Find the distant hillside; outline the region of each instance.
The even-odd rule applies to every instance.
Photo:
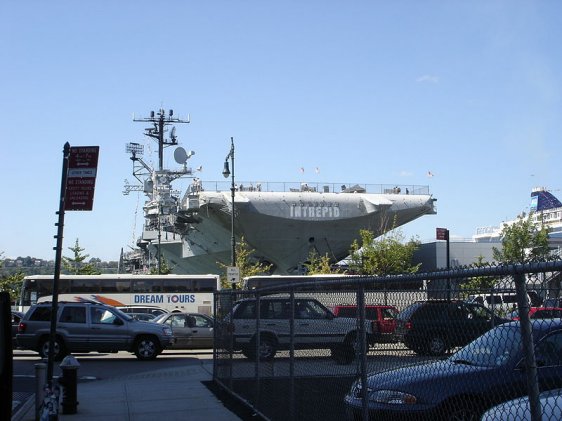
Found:
[[[54,260],[47,260],[30,257],[19,257],[15,259],[9,259],[9,258],[0,260],[0,277],[5,277],[17,273],[24,273],[25,275],[48,274],[53,274],[55,265]],[[102,273],[118,273],[118,262],[116,261],[105,262],[93,257],[88,263],[92,264]],[[63,269],[60,273],[66,273]]]

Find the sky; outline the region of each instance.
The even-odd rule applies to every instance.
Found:
[[[90,0],[76,1],[4,0],[0,6],[0,115],[2,119],[0,165],[3,192],[0,210],[0,252],[5,259],[26,256],[54,260],[64,144],[101,147],[93,211],[65,212],[63,255],[69,256],[76,239],[90,257],[117,261],[122,248],[129,251],[141,233],[143,195],[123,195],[124,179],[133,182],[131,161],[124,147],[129,142],[145,143],[145,155],[157,145],[142,134],[146,125],[132,120],[162,108],[191,121],[177,126],[179,145],[195,152],[189,165],[204,168],[199,177],[206,181],[222,179],[223,164],[234,137],[236,179],[332,183],[427,185],[436,200],[437,215],[427,215],[402,227],[403,235],[425,241],[434,241],[436,227],[447,227],[452,238],[471,238],[477,227],[499,224],[529,209],[531,188],[543,186],[562,198],[562,165],[556,160],[562,156],[562,24],[562,1],[483,0],[461,1],[404,0],[390,1],[363,0],[203,1]],[[164,164],[177,167],[170,152]],[[183,190],[182,181],[173,186]]]

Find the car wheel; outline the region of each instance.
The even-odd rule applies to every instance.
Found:
[[[61,361],[67,353],[64,343],[61,338],[57,336],[54,342],[54,361]],[[46,337],[41,340],[38,351],[42,359],[47,359],[49,354],[49,346],[50,342],[49,337]]]
[[[160,346],[158,342],[154,337],[148,336],[142,336],[137,339],[135,345],[134,352],[136,356],[139,360],[151,360],[155,359],[160,352]]]
[[[416,340],[412,341],[405,341],[404,344],[406,347],[414,352],[419,355],[426,355],[427,353],[425,349],[425,346],[423,346]]]
[[[476,421],[480,420],[481,414],[482,411],[476,406],[465,400],[460,401],[450,402],[446,407],[444,411],[446,415],[442,418],[447,421]]]
[[[268,361],[273,359],[276,354],[277,350],[277,345],[276,341],[272,338],[268,337],[261,337],[258,352],[260,361]],[[256,342],[255,337],[246,348],[242,350],[243,355],[245,355],[248,359],[252,360],[256,360]]]
[[[357,345],[356,336],[355,334],[349,334],[345,339],[343,343],[332,348],[331,353],[332,357],[337,364],[347,365],[353,362],[355,358]]]
[[[436,336],[431,336],[427,343],[427,350],[429,355],[436,356],[440,356],[445,353],[447,349],[447,345],[444,339],[438,335],[434,335]]]
[[[336,364],[343,365],[347,365],[352,363],[355,358],[355,352],[353,346],[349,344],[341,344],[331,348],[331,355]]]

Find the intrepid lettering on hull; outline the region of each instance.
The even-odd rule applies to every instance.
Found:
[[[304,203],[299,204],[293,203],[290,207],[290,218],[340,218],[340,210],[339,205],[335,204],[322,204],[316,203],[302,204]]]

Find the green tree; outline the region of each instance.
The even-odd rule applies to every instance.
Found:
[[[380,276],[396,274],[415,273],[418,271],[420,264],[412,265],[412,258],[415,251],[419,246],[419,242],[413,238],[404,243],[404,237],[401,231],[396,228],[387,232],[375,240],[373,231],[367,230],[360,230],[361,242],[356,240],[352,243],[350,253],[350,269],[353,273]]]
[[[461,284],[460,287],[464,294],[466,296],[473,293],[484,290],[485,291],[489,290],[493,287],[497,280],[497,278],[488,276],[477,276],[469,279]],[[484,258],[485,257],[481,255],[477,257],[477,261],[471,265],[478,268],[483,267],[489,266],[489,263],[485,262]]]
[[[531,218],[531,214],[526,217],[521,216],[512,225],[504,224],[501,232],[502,244],[502,249],[493,248],[493,254],[494,260],[500,263],[505,264],[523,263],[546,260],[550,257],[551,253],[548,244],[548,230],[541,222],[535,223]]]
[[[242,286],[242,279],[245,277],[266,274],[270,272],[273,266],[272,264],[267,264],[261,261],[257,260],[254,256],[255,249],[252,249],[247,243],[243,236],[236,245],[236,265],[239,269],[240,275],[240,280],[236,286],[239,290]],[[218,261],[216,264],[224,270],[225,275],[221,277],[221,284],[222,288],[231,288],[232,286],[226,276],[226,268],[231,266]]]
[[[305,265],[308,275],[322,274],[339,273],[340,271],[332,268],[331,261],[327,253],[323,256],[320,256],[314,248],[309,254],[308,261]]]
[[[16,272],[16,273],[0,277],[0,291],[9,293],[11,302],[13,303],[17,303],[19,299],[21,291],[21,288],[25,274],[20,271]],[[0,268],[3,267],[3,260],[0,260]],[[4,254],[2,253],[4,252],[0,253],[0,257]]]
[[[17,303],[19,299],[24,278],[25,274],[21,272],[0,278],[0,291],[4,291],[10,293],[10,298],[13,303]]]
[[[86,259],[90,256],[87,254],[81,254],[85,249],[79,246],[79,239],[76,239],[74,247],[67,247],[74,253],[74,257],[62,257],[62,266],[65,271],[71,274],[92,275],[100,274],[101,272],[96,268],[94,264],[90,263],[86,263]]]
[[[153,275],[157,275],[159,274],[163,275],[172,273],[172,269],[168,264],[167,259],[165,259],[161,254],[160,259],[160,267],[159,269],[157,265],[150,268],[149,274]]]

